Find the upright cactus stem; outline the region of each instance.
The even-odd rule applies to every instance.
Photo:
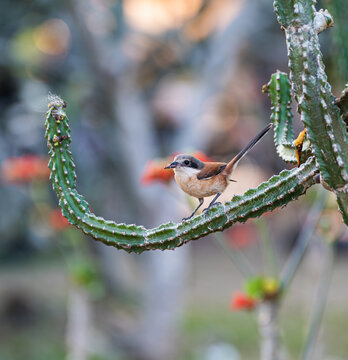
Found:
[[[340,115],[339,109],[334,103],[334,98],[331,92],[331,88],[326,76],[317,34],[333,24],[332,16],[326,11],[321,10],[317,12],[314,5],[316,1],[310,0],[274,0],[274,7],[278,20],[285,32],[288,51],[290,74],[293,92],[298,103],[298,110],[307,129],[307,134],[320,170],[321,177],[336,195],[340,210],[346,224],[348,224],[348,138],[346,125]]]
[[[70,137],[70,132],[68,120],[64,110],[66,104],[60,99],[54,96],[49,104],[46,120],[46,136],[50,159],[49,166],[51,173],[50,178],[54,190],[57,194],[62,212],[71,224],[79,228],[87,234],[104,243],[129,252],[141,252],[153,249],[173,249],[191,240],[197,239],[210,233],[224,230],[236,222],[245,222],[250,218],[258,217],[264,213],[285,205],[289,202],[296,199],[306,191],[314,182],[313,178],[317,171],[314,158],[310,158],[299,168],[283,171],[278,175],[271,177],[268,181],[261,184],[256,188],[248,190],[243,196],[236,196],[224,205],[216,206],[204,215],[198,215],[188,221],[176,224],[172,223],[163,224],[153,229],[147,229],[141,226],[121,224],[111,221],[107,221],[91,212],[88,204],[76,189],[76,181],[75,166],[69,149]]]
[[[271,119],[273,123],[274,133],[274,140],[277,153],[285,162],[296,163],[298,162],[296,156],[296,149],[294,141],[294,136],[292,126],[292,122],[293,116],[291,110],[292,99],[291,96],[291,86],[287,74],[278,71],[271,76],[271,80],[262,88],[263,92],[268,93],[272,104],[271,113]],[[310,152],[309,141],[305,139],[302,149],[302,160],[308,159]]]

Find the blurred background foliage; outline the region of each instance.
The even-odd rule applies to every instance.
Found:
[[[98,359],[257,359],[259,342],[256,321],[252,313],[234,313],[229,306],[233,291],[242,287],[243,279],[224,252],[242,251],[262,274],[266,272],[267,264],[260,257],[262,234],[254,221],[232,227],[225,235],[225,251],[210,236],[171,252],[130,255],[96,243],[68,225],[61,216],[47,178],[47,152],[44,136],[44,119],[49,92],[56,93],[67,101],[73,139],[72,148],[77,165],[79,191],[87,197],[95,213],[104,217],[151,227],[170,220],[179,221],[195,203],[183,195],[171,180],[146,174],[154,159],[160,164],[173,153],[201,151],[214,160],[228,161],[270,118],[269,99],[260,90],[276,69],[288,72],[284,33],[279,29],[270,0],[16,0],[2,0],[0,6],[0,167],[0,360],[67,359],[71,360]],[[348,270],[346,255],[347,231],[343,227],[333,199],[329,197],[305,259],[287,297],[281,315],[285,353],[288,359],[297,359],[301,348],[325,252],[318,238],[334,241],[338,252],[333,272],[328,304],[316,349],[316,359],[348,359],[348,348],[345,340],[348,327],[346,274]],[[334,94],[338,95],[348,78],[348,7],[343,0],[326,0],[318,4],[330,8],[338,25],[321,35],[322,49]],[[293,246],[317,190],[315,186],[307,196],[266,217],[278,262],[282,263]],[[225,200],[254,186],[287,166],[277,156],[269,136],[240,165],[235,174],[236,181],[224,195]],[[295,133],[303,128],[297,119]]]

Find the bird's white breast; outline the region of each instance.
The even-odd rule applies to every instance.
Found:
[[[197,169],[183,167],[179,167],[174,169],[175,179],[178,184],[182,190],[188,194],[197,198],[202,198],[214,195],[219,192],[223,192],[227,186],[227,182],[224,178],[216,177],[208,179],[199,180],[196,175],[201,171]]]

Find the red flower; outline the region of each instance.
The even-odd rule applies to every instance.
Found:
[[[210,162],[213,160],[209,158],[205,153],[198,151],[197,151],[192,154],[192,155],[198,159],[204,162]]]
[[[169,183],[172,179],[174,177],[174,173],[172,169],[164,169],[164,167],[168,164],[169,160],[167,159],[161,159],[157,160],[152,160],[147,163],[144,171],[141,178],[141,183],[146,185],[151,183],[157,181],[165,183]]]
[[[146,185],[156,181],[164,183],[169,183],[174,177],[174,173],[172,169],[164,169],[164,167],[173,161],[177,153],[172,154],[170,158],[164,158],[152,160],[147,163],[144,171],[141,178],[141,183]],[[191,155],[204,162],[211,161],[204,153],[200,152],[196,152]]]
[[[59,231],[64,229],[70,226],[70,224],[67,219],[63,216],[60,209],[54,209],[56,210],[52,210],[49,215],[49,220],[51,227],[55,230]]]
[[[20,157],[16,157],[6,159],[3,163],[1,170],[1,175],[3,180],[8,183],[26,183],[35,180],[47,180],[49,175],[49,170],[47,165],[48,161],[47,158],[34,155],[24,155]]]
[[[241,292],[236,292],[238,293],[235,293],[230,304],[230,308],[235,311],[242,310],[251,310],[255,308],[256,304],[257,303],[255,299]]]

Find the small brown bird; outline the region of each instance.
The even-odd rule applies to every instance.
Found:
[[[204,196],[205,197],[216,195],[207,208],[202,211],[208,211],[213,205],[220,204],[216,202],[217,199],[226,188],[231,180],[231,176],[238,163],[259,141],[269,130],[272,125],[271,123],[265,128],[248,143],[229,163],[219,162],[204,162],[199,160],[191,155],[181,154],[176,156],[172,163],[165,167],[165,169],[174,169],[175,179],[178,184],[183,191],[192,196],[198,198],[199,202],[198,205],[189,217],[183,219],[183,221],[191,218],[197,211],[203,203]]]

